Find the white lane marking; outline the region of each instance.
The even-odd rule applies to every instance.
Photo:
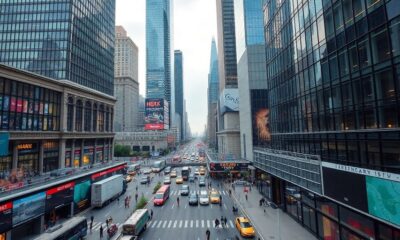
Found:
[[[234,224],[233,224],[232,220],[229,220],[229,222],[232,228],[234,228]]]
[[[179,228],[182,228],[183,221],[181,220],[180,219]]]
[[[190,220],[190,228],[193,228],[193,220]]]
[[[171,226],[173,221],[171,220],[170,219],[168,226],[169,229]]]
[[[203,229],[204,227],[204,220],[201,220],[201,223]]]
[[[224,204],[224,208],[227,209],[226,204]]]
[[[161,224],[162,224],[162,220],[160,220],[158,226],[157,224],[157,228],[160,228]]]
[[[213,208],[213,204],[210,204],[211,208]]]
[[[175,205],[173,204],[171,209],[173,209]]]
[[[208,228],[212,227],[210,226],[210,222],[211,221],[207,220],[207,228]]]
[[[187,204],[186,203],[184,208],[186,209],[187,208]]]
[[[199,222],[200,221],[196,220],[196,228],[200,227],[199,226]]]
[[[187,228],[188,226],[188,220],[185,220],[185,223],[184,228]]]
[[[175,220],[174,223],[173,228],[176,228],[177,222],[177,220]]]
[[[152,225],[151,228],[154,228],[157,223],[157,220],[155,220]]]
[[[162,228],[165,228],[167,225],[168,221],[165,221]]]
[[[110,215],[111,211],[109,212],[108,212],[104,215],[106,218]]]

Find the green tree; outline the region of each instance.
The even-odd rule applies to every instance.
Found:
[[[116,144],[114,148],[114,156],[119,157],[125,157],[130,156],[131,150],[129,146]]]

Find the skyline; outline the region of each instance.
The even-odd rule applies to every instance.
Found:
[[[215,2],[212,0],[196,0],[188,2],[184,0],[175,0],[174,3],[173,29],[174,43],[173,49],[182,51],[185,56],[184,65],[184,93],[187,103],[187,109],[189,121],[193,134],[197,134],[203,133],[206,122],[207,114],[207,104],[204,104],[207,98],[207,87],[210,53],[210,42],[212,38],[216,36],[216,16]],[[146,76],[146,68],[145,11],[145,0],[140,0],[133,2],[126,0],[118,0],[116,4],[116,25],[122,25],[127,31],[129,36],[139,48],[139,86],[141,95],[145,96]],[[206,12],[211,14],[204,14]]]

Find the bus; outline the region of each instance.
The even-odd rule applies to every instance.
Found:
[[[142,231],[146,230],[148,221],[150,220],[149,211],[146,209],[139,209],[134,212],[122,226],[122,235],[125,236],[127,235],[132,236],[139,236],[139,235]]]
[[[175,155],[174,157],[173,155],[172,161],[175,162],[181,162],[181,157],[179,155]]]
[[[162,171],[166,166],[166,160],[161,160],[157,161],[153,163],[152,172],[157,173]]]
[[[127,173],[129,175],[135,175],[136,173],[140,168],[140,163],[135,163],[137,164],[132,164],[128,166]]]
[[[181,173],[182,177],[184,181],[187,181],[189,176],[190,171],[189,167],[186,166],[182,168]]]
[[[59,240],[82,239],[86,237],[87,233],[87,221],[86,217],[81,216],[79,217],[73,217],[60,224],[56,225],[53,227],[49,228],[42,234],[37,238],[34,240]]]
[[[170,186],[168,185],[163,185],[156,193],[154,197],[153,202],[154,206],[162,206],[166,201],[169,197],[170,190]]]

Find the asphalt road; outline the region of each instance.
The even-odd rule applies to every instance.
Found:
[[[136,180],[128,184],[128,188],[126,194],[120,197],[119,204],[117,200],[100,209],[92,209],[84,213],[88,220],[88,228],[90,224],[90,217],[94,215],[94,220],[92,232],[88,231],[88,240],[99,239],[99,231],[101,224],[104,229],[104,236],[106,236],[106,226],[105,222],[107,217],[112,216],[113,220],[120,230],[122,225],[125,221],[133,212],[135,204],[135,189],[138,185],[138,195],[143,194],[150,201],[146,208],[153,210],[154,214],[153,218],[148,224],[147,230],[140,235],[139,239],[144,240],[171,240],[206,239],[206,230],[209,229],[211,233],[211,239],[220,240],[240,236],[234,225],[235,216],[232,212],[233,201],[229,196],[228,192],[218,187],[218,181],[209,179],[213,188],[218,189],[222,197],[222,207],[217,204],[210,204],[207,206],[189,206],[188,201],[188,197],[179,195],[180,184],[176,184],[174,178],[172,178],[170,197],[162,207],[154,207],[151,200],[153,188],[159,179],[162,183],[164,177],[152,174],[153,179],[150,186],[140,184]],[[216,218],[220,219],[223,216],[227,218],[227,227],[215,229],[214,224]],[[207,190],[207,187],[198,187],[198,180],[193,183],[186,182],[183,184],[188,184],[191,191],[199,191],[201,188]],[[124,203],[125,196],[131,194],[132,198],[129,210],[125,208]],[[177,199],[178,195],[180,199],[180,207],[177,206]]]

